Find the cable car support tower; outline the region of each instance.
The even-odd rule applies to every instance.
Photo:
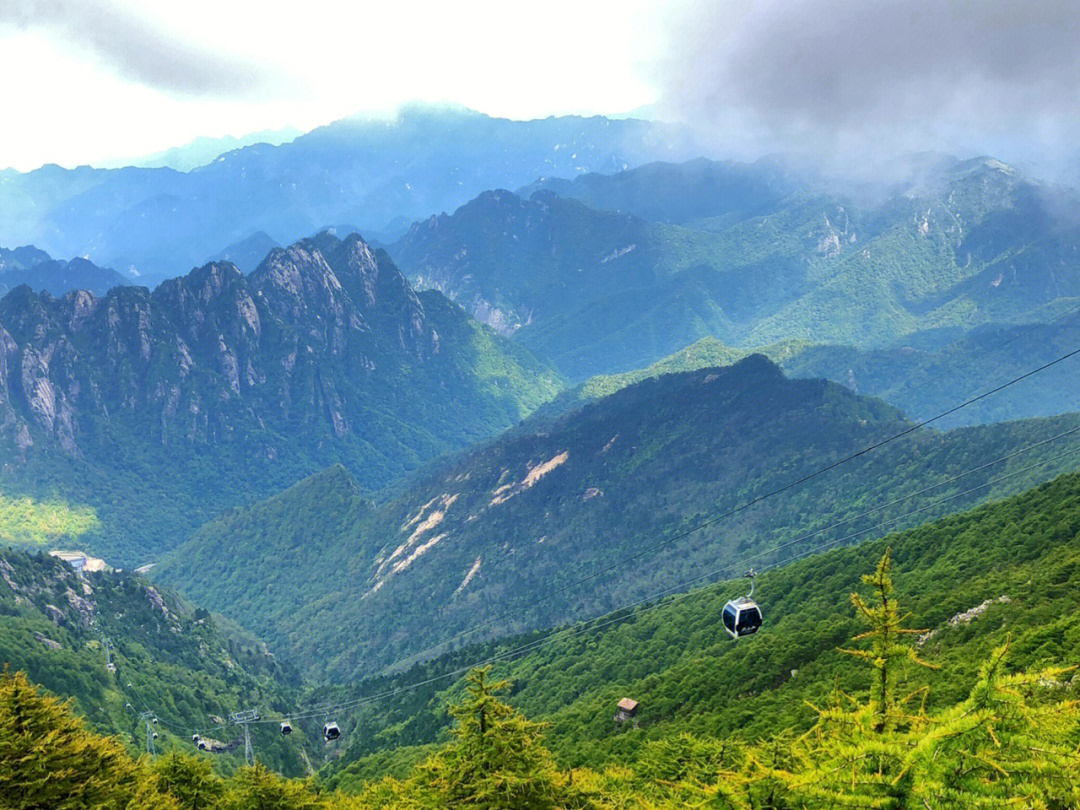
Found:
[[[229,723],[239,725],[243,728],[245,751],[245,760],[249,766],[254,765],[254,759],[250,736],[250,724],[260,720],[260,716],[257,710],[252,709],[233,713],[229,715]]]
[[[139,713],[138,717],[145,722],[146,744],[146,752],[152,756],[156,755],[154,738],[157,736],[153,729],[153,724],[158,722],[154,712],[147,710]]]

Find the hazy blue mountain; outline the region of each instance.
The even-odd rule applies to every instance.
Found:
[[[29,269],[43,262],[52,260],[49,254],[31,245],[26,245],[11,249],[0,247],[0,274],[17,270]]]
[[[154,571],[155,576],[251,628],[279,652],[317,673],[352,677],[481,625],[472,641],[593,615],[776,544],[790,543],[782,552],[762,555],[756,563],[783,561],[820,543],[873,536],[882,520],[905,526],[1037,483],[1062,470],[1075,469],[1080,432],[994,465],[987,462],[1080,425],[1077,415],[942,432],[925,428],[705,529],[687,534],[689,529],[913,425],[893,406],[822,380],[790,380],[759,354],[726,368],[705,369],[645,380],[556,419],[514,429],[488,444],[437,461],[387,504],[375,507],[340,469],[328,470],[263,503],[231,511],[204,526]],[[952,475],[986,464],[978,473],[953,480]]]
[[[452,210],[487,188],[516,188],[544,175],[570,176],[591,171],[613,171],[656,159],[684,159],[694,153],[682,128],[637,120],[567,117],[528,121],[497,120],[462,108],[404,107],[395,120],[349,118],[318,129],[280,146],[257,144],[233,151],[187,173],[164,168],[66,169],[50,165],[26,174],[7,170],[0,175],[0,243],[17,244],[32,242],[57,255],[87,255],[98,264],[136,268],[144,279],[157,280],[185,270],[217,251],[261,229],[283,245],[331,223],[353,222],[363,230],[381,231],[397,221],[412,221],[438,211]]]
[[[714,338],[704,338],[644,368],[613,375],[598,375],[561,391],[529,419],[540,419],[567,412],[652,376],[732,364],[757,351],[775,361],[790,377],[823,378],[842,384],[855,392],[884,399],[918,420],[928,419],[976,395],[1052,361],[1078,347],[1080,306],[1046,324],[1005,325],[988,323],[939,348],[922,348],[920,344],[934,345],[941,340],[916,333],[901,345],[874,350],[786,341],[752,349],[731,347]],[[1055,415],[1080,410],[1080,357],[1072,357],[934,423],[940,428]]]
[[[417,294],[383,251],[372,251],[356,234],[343,240],[324,234],[276,249],[247,277],[230,263],[211,263],[155,288],[117,287],[101,298],[82,290],[59,298],[20,287],[0,300],[0,483],[6,496],[25,496],[94,514],[82,542],[122,563],[145,562],[145,555],[171,547],[219,509],[272,493],[333,462],[347,463],[365,488],[379,488],[431,458],[488,437],[518,421],[557,390],[561,379],[523,348],[499,337],[434,291]]]
[[[18,269],[0,272],[0,296],[21,285],[27,285],[36,291],[47,292],[60,297],[71,290],[87,290],[97,295],[103,295],[114,287],[131,284],[132,280],[123,276],[110,268],[99,267],[86,259],[76,258],[69,261],[50,260],[41,262],[25,269]]]
[[[1047,320],[1080,302],[1080,223],[1072,213],[1079,204],[1072,192],[1037,185],[998,161],[985,159],[938,162],[939,171],[871,204],[803,188],[785,196],[772,164],[738,167],[695,160],[687,164],[656,164],[634,171],[554,186],[588,192],[585,197],[611,210],[601,211],[543,189],[527,199],[505,192],[488,192],[453,212],[418,222],[390,250],[415,283],[439,289],[485,321],[548,358],[573,380],[643,367],[700,338],[711,335],[734,347],[749,348],[790,340],[880,349],[918,335],[923,348],[937,349],[980,324]],[[734,173],[744,187],[756,181],[762,190],[725,196],[722,179]],[[696,217],[686,226],[646,221],[627,210],[674,222]]]
[[[645,220],[683,225],[706,219],[734,222],[771,212],[795,192],[806,187],[806,180],[785,169],[779,161],[764,159],[753,164],[722,162],[700,158],[682,163],[652,163],[613,174],[590,173],[571,178],[543,177],[518,192],[526,197],[539,190],[550,191],[562,197],[575,199],[596,210],[626,213]]]
[[[54,260],[45,252],[33,246],[25,246],[13,249],[0,248],[0,296],[21,285],[26,285],[37,291],[43,291],[60,296],[71,290],[79,289],[88,290],[102,296],[114,287],[131,283],[129,279],[109,268],[99,267],[85,258],[75,258],[69,261]]]
[[[241,136],[199,137],[186,144],[144,156],[109,161],[100,168],[121,168],[129,166],[147,168],[169,168],[185,172],[206,164],[226,153],[247,146],[257,144],[277,145],[291,141],[304,133],[299,129],[289,127],[279,130],[268,130],[251,133]]]
[[[272,249],[282,247],[277,242],[264,232],[258,231],[247,237],[226,247],[206,260],[208,262],[230,262],[246,273],[251,272],[265,259]]]

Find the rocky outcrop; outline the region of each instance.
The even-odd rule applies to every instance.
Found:
[[[0,303],[0,428],[0,440],[24,451],[43,438],[78,457],[89,436],[119,421],[156,425],[155,443],[215,443],[255,425],[303,411],[302,422],[323,423],[328,434],[340,439],[357,420],[366,376],[387,365],[386,357],[399,356],[422,364],[438,352],[439,339],[417,294],[385,254],[374,250],[355,234],[342,241],[326,233],[273,251],[248,278],[229,262],[210,263],[151,291],[134,287],[116,288],[101,298],[82,290],[57,298],[20,287]],[[347,384],[324,371],[329,360],[353,378]]]
[[[62,650],[62,645],[58,642],[43,635],[43,634],[35,630],[34,635],[35,640],[41,643],[50,649],[55,650]]]

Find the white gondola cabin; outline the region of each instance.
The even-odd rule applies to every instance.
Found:
[[[280,723],[280,731],[281,735],[288,735],[292,733],[292,727],[290,722],[287,720]]]
[[[323,737],[326,742],[330,742],[338,739],[342,735],[336,722],[327,722],[323,728]]]

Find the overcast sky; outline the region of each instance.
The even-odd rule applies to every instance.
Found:
[[[69,166],[155,152],[196,138],[291,127],[305,130],[358,112],[388,113],[407,100],[451,101],[494,115],[524,118],[566,113],[619,113],[648,105],[660,117],[687,121],[709,135],[717,156],[752,157],[774,150],[795,150],[847,161],[907,149],[995,153],[1006,159],[1034,162],[1075,159],[1080,119],[1080,1],[1002,2],[963,0],[654,0],[514,2],[350,2],[322,0],[278,4],[261,0],[0,0],[0,108],[5,112],[0,164],[28,170],[49,161]]]

